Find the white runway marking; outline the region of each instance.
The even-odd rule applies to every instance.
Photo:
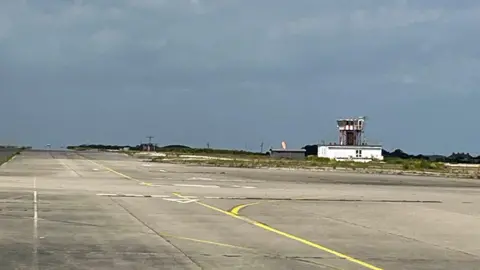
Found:
[[[241,186],[235,185],[232,187],[239,188],[254,189],[257,187],[249,186]]]
[[[164,198],[163,200],[171,201],[184,204],[189,203],[195,202],[199,200],[194,199],[178,198]]]
[[[142,197],[163,198],[167,198],[171,196],[167,195],[162,195],[138,194],[129,194],[111,193],[99,193],[95,194],[98,196],[115,197]]]
[[[199,180],[206,181],[210,181],[214,180],[212,178],[200,177],[192,177],[187,180]]]
[[[190,181],[199,180],[204,181],[208,181],[225,182],[247,182],[247,180],[239,179],[216,179],[205,177],[191,177],[186,180]],[[256,180],[252,181],[253,180],[248,180],[248,182],[252,182],[257,183],[264,182],[266,181],[260,181]]]
[[[204,185],[188,184],[174,184],[174,186],[185,187],[193,187],[210,188],[220,188],[219,186],[215,185]]]
[[[254,189],[257,187],[249,186],[244,186],[241,188]]]
[[[139,184],[143,185],[157,187],[164,186],[166,185],[156,184],[155,184],[143,182]]]
[[[134,197],[143,197],[146,195],[136,194],[124,194],[121,196]]]
[[[118,194],[106,193],[99,193],[95,195],[99,196],[115,196]]]
[[[147,167],[152,167],[152,165],[151,164],[147,164],[145,163],[140,166]],[[156,169],[156,171],[166,173],[164,172],[168,172],[166,170],[162,169]]]
[[[206,181],[225,182],[238,182],[247,183],[245,182],[252,183],[260,183],[267,182],[262,180],[238,179],[216,179],[205,177],[191,177],[185,180],[189,181],[193,181],[197,180]]]
[[[151,197],[158,198],[167,198],[170,196],[166,195],[151,195]]]
[[[34,216],[33,219],[33,269],[38,269],[38,259],[37,255],[38,251],[38,199],[36,187],[36,177],[34,177],[33,182],[33,190],[34,188],[33,195]]]

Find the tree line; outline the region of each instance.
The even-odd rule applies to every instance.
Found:
[[[92,144],[84,144],[76,146],[67,146],[67,149],[74,150],[87,150],[91,149],[102,150],[122,150],[127,148],[132,151],[140,151],[145,150],[146,145],[151,150],[155,149],[156,152],[172,152],[190,154],[212,154],[235,155],[265,155],[265,153],[247,151],[243,150],[226,149],[204,148],[193,148],[188,146],[182,145],[178,145],[156,146],[152,144],[144,144],[132,146],[124,145],[114,145]]]

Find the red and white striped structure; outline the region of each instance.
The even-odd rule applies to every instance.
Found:
[[[365,118],[361,118],[337,119],[337,125],[339,132],[339,145],[362,145],[362,137],[364,129]]]

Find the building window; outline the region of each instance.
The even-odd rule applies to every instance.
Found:
[[[356,157],[358,158],[362,157],[362,150],[356,150]]]

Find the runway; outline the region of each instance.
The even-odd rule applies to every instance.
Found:
[[[346,269],[478,269],[480,260],[480,181],[423,177],[367,175],[345,173],[199,167],[145,162],[122,154],[98,152],[46,151],[25,151],[0,168],[0,264],[3,269]]]

